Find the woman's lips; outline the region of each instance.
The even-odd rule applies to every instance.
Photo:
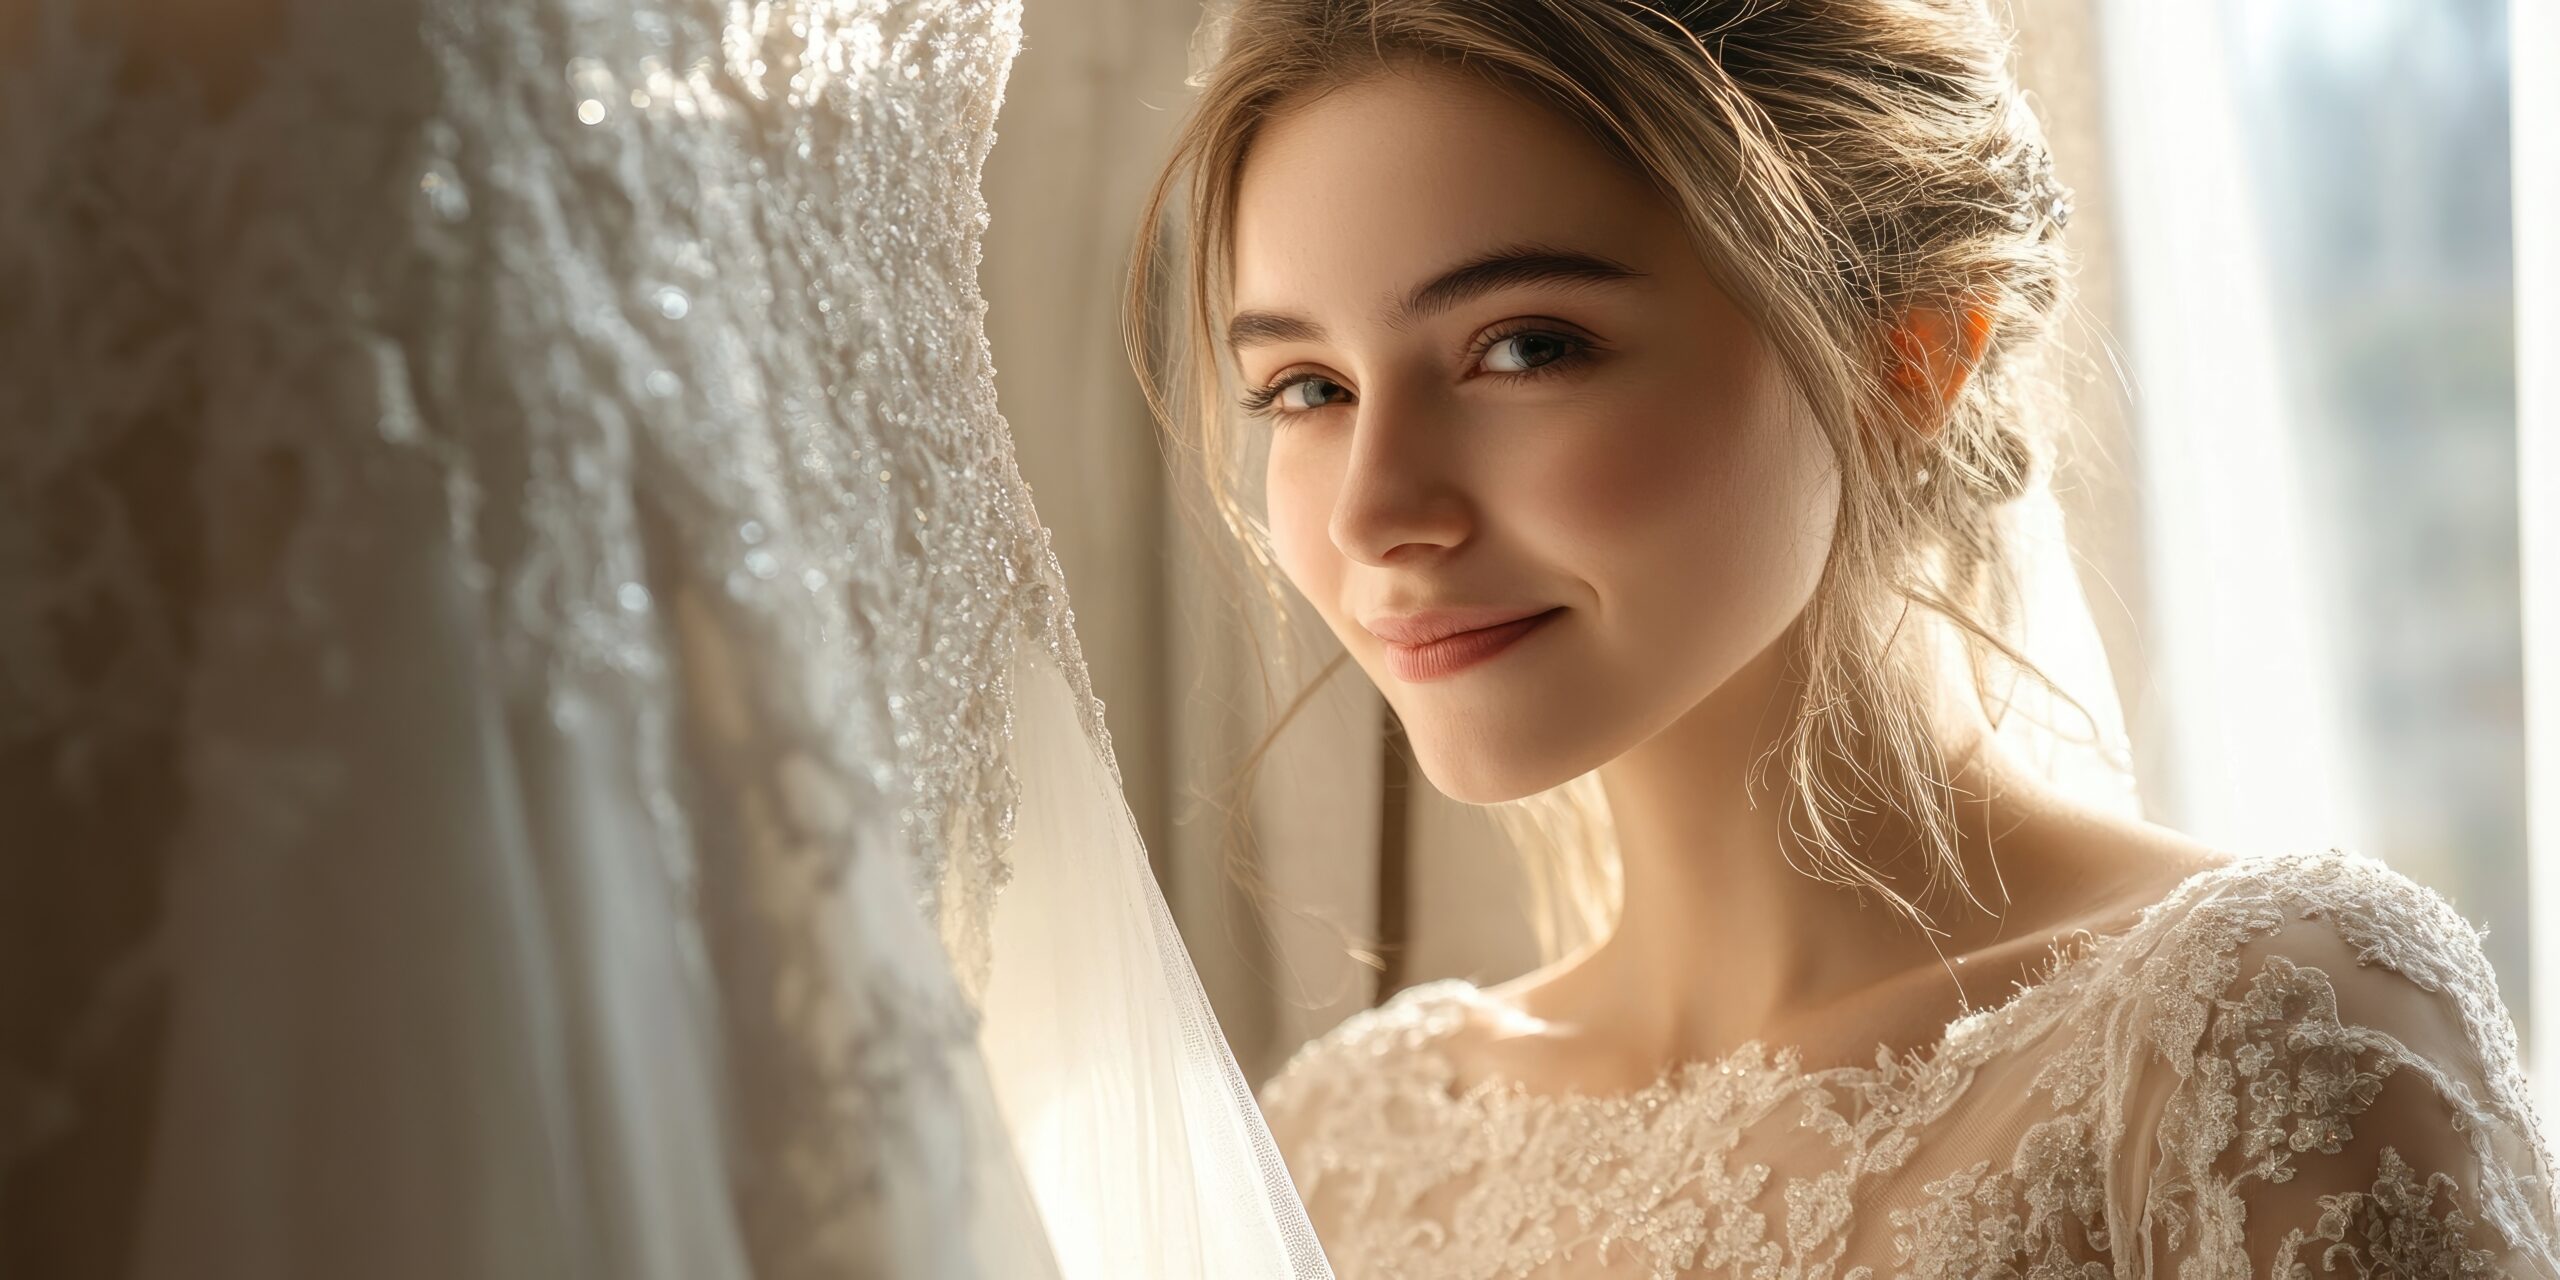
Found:
[[[1427,643],[1409,645],[1389,642],[1384,644],[1387,665],[1393,676],[1412,684],[1447,678],[1496,657],[1564,611],[1561,607],[1538,614],[1489,627],[1456,633]]]

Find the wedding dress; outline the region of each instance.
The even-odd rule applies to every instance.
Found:
[[[0,4],[0,666],[0,1275],[82,1277],[721,1280],[725,1277],[1323,1277],[1326,1266],[1149,877],[1074,635],[1065,589],[997,412],[977,284],[981,169],[1020,33],[1020,0],[277,0],[104,5]]]
[[[1751,1042],[1620,1095],[1537,1094],[1505,1080],[1459,1086],[1444,1046],[1486,996],[1454,978],[1410,988],[1301,1050],[1265,1088],[1262,1100],[1339,1275],[1346,1277],[1949,1277],[2552,1277],[2560,1273],[2551,1158],[2528,1102],[2513,1031],[2472,925],[2435,894],[2362,853],[2334,850],[2248,857],[2196,873],[2119,925],[2056,942],[2044,969],[2003,1003],[1962,1016],[1931,1047],[1865,1064],[1805,1070],[1798,1048]]]

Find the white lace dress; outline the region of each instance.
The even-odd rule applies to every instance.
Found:
[[[1341,1277],[1729,1277],[1884,1280],[1888,1277],[2553,1277],[2560,1271],[2550,1152],[2530,1108],[2514,1030],[2473,927],[2441,897],[2367,855],[2333,850],[2252,858],[2198,872],[2119,932],[2074,935],[2002,1005],[1965,1015],[1930,1047],[1899,1058],[1880,1046],[1876,1065],[1801,1071],[1798,1050],[1751,1043],[1627,1094],[1533,1094],[1509,1080],[1459,1087],[1444,1045],[1479,994],[1458,979],[1414,987],[1302,1049],[1262,1092],[1267,1116]]]

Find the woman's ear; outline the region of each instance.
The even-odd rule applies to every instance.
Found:
[[[1886,336],[1895,356],[1889,377],[1908,424],[1924,435],[1934,435],[1942,424],[1946,408],[1962,390],[1979,363],[1986,348],[1992,325],[1989,310],[1976,306],[1957,311],[1935,307],[1912,307]]]

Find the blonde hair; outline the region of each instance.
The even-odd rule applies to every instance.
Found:
[[[1752,319],[1799,387],[1838,459],[1843,492],[1833,554],[1792,635],[1790,679],[1801,691],[1789,727],[1752,773],[1781,757],[1788,779],[1785,829],[1813,858],[1808,875],[1877,892],[1928,929],[1928,916],[1874,875],[1842,836],[1856,817],[1889,809],[1925,835],[1933,890],[1943,876],[1969,894],[1956,848],[1946,762],[1929,724],[1942,675],[1927,645],[1896,643],[1914,606],[1951,624],[1990,720],[1985,663],[2001,659],[2089,714],[2013,647],[2017,564],[1998,517],[2050,453],[2039,446],[2052,388],[2040,372],[2054,321],[2068,300],[2068,266],[2058,231],[2069,210],[2051,177],[2040,129],[2009,73],[2007,35],[1976,0],[1718,0],[1650,5],[1630,0],[1243,0],[1216,21],[1219,49],[1144,208],[1128,283],[1129,352],[1174,455],[1188,459],[1276,619],[1287,620],[1267,528],[1238,500],[1222,348],[1237,178],[1258,126],[1303,96],[1413,63],[1469,74],[1563,114],[1659,193],[1685,221],[1707,269]],[[1614,842],[1596,772],[1491,809],[1528,860],[1541,945],[1549,958],[1608,929],[1618,891]],[[1899,323],[1916,308],[1945,309],[1988,328],[1978,361],[1933,435],[1897,428],[1891,368],[1910,353]],[[1162,224],[1178,206],[1187,233],[1171,244]],[[1268,732],[1275,737],[1308,699],[1303,690]],[[1157,295],[1170,274],[1188,307]],[[1248,759],[1240,786],[1271,743],[1268,735]]]

